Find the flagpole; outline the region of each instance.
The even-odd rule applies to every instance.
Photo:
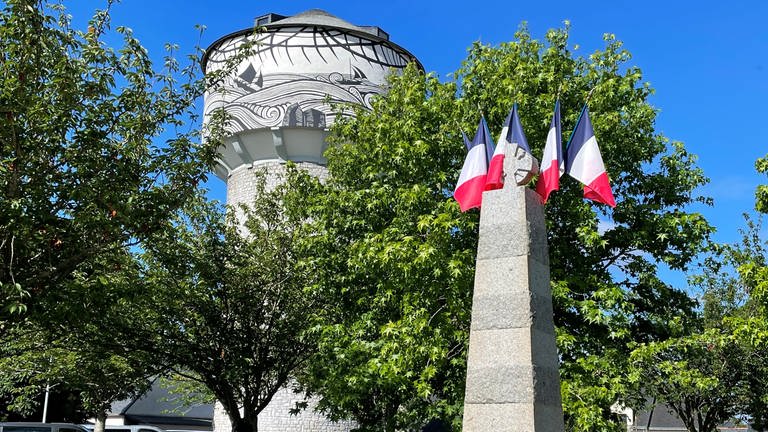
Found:
[[[596,87],[593,87],[588,94],[588,95],[586,99],[585,104],[588,104],[589,100],[591,97]]]

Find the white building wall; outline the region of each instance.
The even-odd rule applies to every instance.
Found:
[[[302,395],[295,393],[288,388],[283,388],[276,393],[271,402],[259,416],[258,428],[259,432],[347,432],[356,427],[355,423],[350,421],[334,423],[314,411],[315,403],[310,399],[307,409],[293,416],[289,411],[298,402],[304,401]],[[216,401],[214,409],[213,432],[232,432],[231,423],[222,405]]]
[[[274,160],[259,161],[255,162],[251,165],[243,165],[232,171],[227,181],[227,204],[234,206],[241,204],[251,204],[256,197],[256,173],[263,170],[265,171],[266,183],[266,189],[271,189],[282,183],[286,172],[286,161]],[[307,162],[297,162],[296,165],[301,169],[306,171],[313,176],[323,180],[329,175],[326,167],[317,163]]]

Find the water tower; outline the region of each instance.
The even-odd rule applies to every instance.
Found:
[[[293,16],[287,17],[271,13],[257,18],[255,25],[262,30],[256,34],[251,27],[220,38],[209,47],[203,60],[204,71],[209,72],[224,67],[225,62],[237,54],[240,47],[248,41],[254,42],[251,55],[240,63],[233,75],[217,90],[206,95],[203,109],[206,115],[219,108],[224,108],[232,119],[225,142],[221,149],[216,175],[227,183],[227,204],[247,202],[253,199],[253,167],[266,167],[271,179],[278,180],[285,161],[291,160],[319,176],[325,175],[323,152],[326,147],[325,139],[336,114],[333,105],[337,103],[352,103],[370,108],[372,97],[386,92],[386,76],[403,68],[410,62],[418,62],[412,54],[390,41],[387,33],[375,26],[356,26],[320,10],[310,10]]]
[[[320,10],[311,10],[289,17],[271,13],[256,19],[257,33],[251,28],[235,32],[219,39],[209,47],[203,59],[203,67],[206,72],[218,70],[241,51],[242,44],[254,42],[249,55],[239,63],[234,73],[217,89],[206,94],[204,104],[205,118],[215,109],[224,108],[232,119],[223,144],[220,148],[216,175],[227,183],[227,204],[251,203],[255,198],[255,168],[266,168],[268,185],[280,182],[286,161],[293,161],[316,176],[326,176],[324,153],[328,129],[336,119],[335,104],[350,103],[370,108],[372,98],[385,92],[387,75],[402,69],[411,61],[422,67],[411,53],[390,41],[387,33],[375,26],[357,26]],[[298,416],[290,416],[289,411],[298,397],[287,389],[275,395],[271,403],[259,416],[259,432],[281,431],[324,432],[351,430],[352,424],[328,422],[308,409]],[[213,417],[216,432],[227,432],[230,427],[221,407],[218,403]]]

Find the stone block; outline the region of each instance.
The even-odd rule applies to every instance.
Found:
[[[474,295],[486,295],[494,293],[513,293],[523,295],[529,291],[529,278],[528,257],[524,255],[518,256],[478,259],[476,265],[474,288]]]
[[[517,256],[478,259],[476,265],[474,293],[499,292],[524,293],[530,291],[536,294],[551,296],[550,275],[548,265],[524,255]]]
[[[496,293],[492,295],[475,295],[473,299],[472,330],[494,329],[529,328],[533,325],[534,314],[531,305],[533,301],[530,293],[519,294],[515,293]]]
[[[464,410],[463,427],[463,432],[528,432],[535,431],[535,417],[533,408],[533,404],[527,403],[519,404],[465,404]]]
[[[549,264],[546,232],[543,209],[536,192],[527,188],[518,187],[484,192],[480,224],[480,232],[484,233],[479,237],[477,260],[481,259],[512,256],[528,255],[544,264]]]
[[[473,330],[507,328],[531,326],[546,332],[553,333],[554,329],[548,267],[526,256],[518,256],[481,260],[477,262],[471,326]]]
[[[543,359],[547,365],[542,365],[538,364],[534,366],[534,397],[537,404],[541,404],[547,406],[561,406],[560,386],[558,365]]]
[[[541,403],[545,405],[557,405],[561,403],[559,379],[559,373],[556,365],[551,365],[544,366],[528,364],[515,364],[498,362],[484,367],[469,367],[467,373],[467,383],[465,404],[535,403]]]
[[[519,294],[474,295],[473,300],[473,306],[471,330],[527,328],[535,328],[545,332],[554,333],[554,327],[551,314],[552,310],[551,298],[547,296],[541,296],[529,293]]]
[[[525,202],[522,187],[512,189],[502,189],[484,192],[479,231],[484,234],[479,237],[477,259],[481,259],[511,256],[526,256],[529,251],[529,228],[525,220]]]
[[[543,331],[535,328],[531,332],[531,353],[534,364],[537,365],[549,367],[557,367],[559,363],[559,359],[555,339],[553,328],[551,328],[547,331]]]
[[[531,257],[537,260],[548,267],[549,265],[548,242],[544,209],[539,196],[534,190],[525,187],[526,213],[526,221],[528,226],[530,237],[529,241],[531,252]]]
[[[548,405],[537,404],[534,409],[534,419],[535,429],[532,430],[544,432],[556,432],[565,430],[564,423],[564,419],[561,402],[558,397],[557,403]]]
[[[524,364],[532,364],[533,360],[530,343],[526,344],[520,342],[530,338],[531,330],[524,328],[511,329],[471,331],[468,353],[468,366],[475,368],[488,368],[500,362],[517,365]]]
[[[523,403],[513,403],[511,404],[480,404],[465,406],[463,428],[463,432],[530,432],[534,431],[547,432],[564,431],[564,426],[562,410],[560,406]]]
[[[512,365],[505,362],[496,362],[494,366],[481,368],[468,367],[465,404],[533,403],[535,394],[533,366],[529,365]]]
[[[500,329],[471,331],[468,355],[468,369],[475,368],[487,368],[492,367],[496,364],[523,365],[534,365],[542,367],[556,368],[558,364],[558,357],[553,334],[540,331],[535,329],[519,328],[515,329]]]

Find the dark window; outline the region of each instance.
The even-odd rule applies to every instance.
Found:
[[[4,426],[3,429],[4,432],[51,432],[51,427],[45,427],[23,426]]]

